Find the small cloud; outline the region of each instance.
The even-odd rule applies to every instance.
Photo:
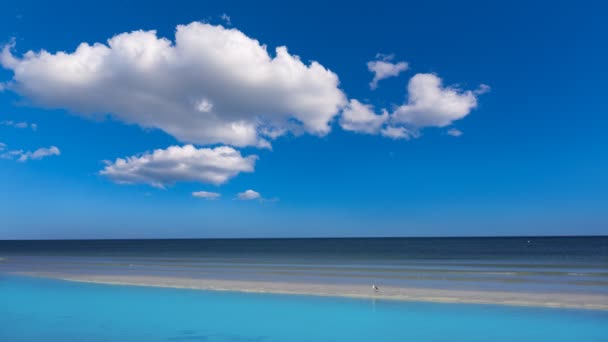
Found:
[[[459,120],[467,116],[471,111],[477,107],[478,102],[477,95],[489,90],[488,85],[482,85],[476,90],[462,90],[454,86],[444,86],[441,78],[434,74],[417,74],[410,79],[408,86],[408,102],[398,107],[393,113],[391,118],[393,122],[420,128],[427,127],[445,127],[450,125],[455,121]]]
[[[395,57],[395,55],[394,53],[388,54],[381,53],[377,53],[375,56],[376,60],[388,61],[392,61]]]
[[[381,130],[381,135],[392,139],[397,140],[401,139],[410,140],[411,138],[415,138],[419,136],[419,133],[409,130],[404,127],[389,126]]]
[[[214,192],[202,191],[198,191],[196,192],[192,192],[192,196],[198,198],[202,198],[210,200],[214,200],[219,198],[221,195],[221,194]]]
[[[206,113],[210,113],[213,108],[213,104],[207,99],[205,98],[201,100],[196,104],[196,108],[199,112]]]
[[[0,143],[0,159],[16,159],[20,162],[24,162],[28,160],[38,160],[49,156],[58,155],[62,154],[56,146],[52,146],[48,148],[40,148],[32,152],[30,151],[25,152],[22,150],[7,150],[7,145],[3,143]]]
[[[61,154],[59,149],[54,146],[52,146],[48,148],[40,148],[32,152],[27,151],[29,152],[22,153],[18,160],[18,161],[23,162],[28,160],[38,160],[44,158],[48,156],[59,155]]]
[[[413,76],[410,80],[408,86],[407,102],[397,107],[391,112],[385,109],[377,110],[370,104],[364,104],[352,98],[343,109],[339,121],[340,126],[345,130],[368,134],[379,134],[388,138],[409,140],[420,137],[424,128],[429,127],[452,127],[455,121],[462,119],[478,106],[478,96],[491,90],[488,85],[482,84],[475,90],[463,90],[455,86],[444,86],[441,78],[434,74],[419,74]],[[446,132],[452,136],[459,136],[464,133],[454,128]],[[393,58],[385,56],[381,58]]]
[[[108,160],[104,169],[98,173],[109,178],[113,181],[120,184],[147,184],[160,188],[179,182],[198,182],[218,185],[226,183],[230,179],[242,172],[253,172],[255,164],[258,158],[256,155],[242,156],[240,152],[229,146],[220,146],[213,148],[198,148],[192,145],[171,146],[166,149],[159,149],[149,152],[124,158],[118,158],[113,162]]]
[[[253,190],[250,189],[243,192],[237,194],[237,198],[240,200],[251,200],[260,199],[262,198],[260,194],[260,193],[257,192]]]
[[[400,73],[409,69],[408,63],[403,61],[395,63],[390,62],[394,57],[393,53],[388,55],[378,53],[376,56],[376,60],[367,63],[368,69],[370,72],[374,73],[373,79],[370,83],[370,88],[373,90],[377,88],[379,81],[387,78],[394,77],[398,76]]]
[[[453,128],[452,128],[447,131],[447,134],[454,137],[458,137],[464,134],[463,132],[457,129]]]
[[[225,13],[224,13],[220,15],[220,19],[222,19],[226,24],[230,26],[232,25],[231,18],[230,16]]]
[[[21,129],[30,128],[34,131],[38,130],[37,129],[37,124],[33,123],[21,122],[15,122],[10,120],[6,120],[4,121],[0,121],[0,125],[3,126],[17,128]]]
[[[478,88],[472,92],[476,95],[481,95],[487,93],[491,91],[491,87],[490,86],[485,84],[481,84]]]

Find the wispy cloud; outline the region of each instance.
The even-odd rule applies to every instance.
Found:
[[[21,122],[17,122],[9,120],[3,120],[5,121],[0,121],[0,125],[3,126],[12,127],[22,129],[30,128],[34,131],[36,131],[38,127],[37,124],[33,123]]]
[[[404,127],[400,127],[388,126],[379,131],[382,136],[397,140],[401,139],[408,140],[415,138],[419,135],[417,133],[409,130]]]
[[[458,137],[464,134],[461,130],[454,128],[452,128],[447,131],[447,134],[454,137]]]
[[[57,156],[61,154],[60,150],[55,146],[51,146],[47,148],[39,148],[34,151],[14,150],[9,150],[6,144],[0,142],[0,159],[15,159],[20,162],[24,162],[28,160],[38,160],[50,156],[57,155]]]
[[[393,54],[386,55],[384,54],[376,54],[376,60],[370,61],[367,64],[368,70],[375,74],[370,84],[370,88],[373,90],[377,88],[380,80],[386,79],[392,77],[397,77],[401,73],[408,70],[409,66],[407,62],[403,61],[395,63],[391,62],[394,58]]]
[[[192,196],[197,198],[201,198],[211,200],[219,199],[218,198],[222,195],[216,192],[200,191],[195,191],[197,192],[192,192]]]
[[[223,13],[220,15],[220,19],[222,19],[228,26],[232,26],[231,17],[225,13]]]

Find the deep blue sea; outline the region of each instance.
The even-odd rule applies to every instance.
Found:
[[[195,278],[279,281],[295,281],[321,283],[375,284],[410,287],[485,290],[527,291],[608,294],[608,237],[513,237],[509,238],[372,238],[350,239],[220,239],[172,240],[0,241],[0,272],[9,271],[109,274],[116,275],[154,275]]]
[[[0,342],[24,342],[43,341],[48,342],[105,341],[143,342],[164,341],[265,341],[269,342],[302,341],[366,341],[506,341],[608,341],[608,312],[588,310],[546,309],[483,305],[413,303],[285,295],[251,294],[73,283],[55,280],[4,276],[0,278]]]

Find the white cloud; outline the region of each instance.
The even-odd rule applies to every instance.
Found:
[[[477,96],[490,91],[489,86],[482,84],[477,90],[461,90],[455,87],[444,87],[440,78],[433,74],[417,74],[410,79],[408,86],[408,102],[397,107],[392,113],[388,114],[386,110],[382,110],[383,115],[377,115],[372,105],[364,105],[355,100],[351,100],[348,106],[343,110],[340,122],[343,129],[372,134],[377,134],[394,139],[410,139],[420,137],[422,128],[429,127],[443,127],[451,125],[452,123],[469,115],[472,110],[477,107]],[[458,130],[454,130],[448,134],[456,136]]]
[[[6,84],[8,88],[22,95],[36,105],[48,108],[63,108],[86,117],[109,114],[124,122],[132,123],[148,128],[159,128],[183,142],[202,144],[222,143],[237,146],[269,146],[268,141],[263,141],[264,131],[287,133],[296,131],[325,136],[330,130],[330,122],[347,102],[344,94],[339,88],[338,76],[317,62],[303,63],[298,56],[290,54],[284,46],[276,48],[274,56],[269,55],[266,47],[238,30],[197,22],[177,27],[174,42],[157,36],[155,31],[137,31],[116,35],[104,43],[81,43],[74,52],[29,51],[19,58],[10,53],[14,43],[5,46],[0,57],[1,66],[14,71],[13,79]]]
[[[491,91],[491,87],[488,85],[484,84],[480,84],[480,86],[475,90],[472,92],[476,95],[479,95],[487,93]]]
[[[37,124],[33,123],[21,122],[16,122],[9,120],[3,120],[5,121],[0,121],[0,125],[3,126],[18,128],[23,129],[27,128],[31,128],[33,131],[37,130]]]
[[[447,134],[454,137],[458,137],[464,134],[462,131],[455,128],[452,128],[447,131]]]
[[[20,162],[24,162],[28,160],[38,160],[50,156],[57,155],[61,154],[60,150],[55,146],[51,146],[48,148],[39,148],[34,151],[12,150],[8,150],[6,144],[0,142],[0,159],[16,159]]]
[[[29,159],[33,159],[36,160],[41,159],[48,156],[59,155],[61,154],[59,149],[54,146],[52,146],[48,148],[40,148],[36,150],[33,152],[26,152],[20,155],[19,160],[20,161],[25,161]]]
[[[186,181],[206,183],[220,185],[242,172],[253,172],[257,158],[256,154],[243,157],[239,151],[227,146],[223,146],[212,148],[197,148],[191,145],[173,146],[166,149],[158,149],[150,153],[124,158],[118,158],[114,163],[110,163],[99,173],[118,183],[125,184],[143,183],[162,188],[178,181]]]
[[[407,62],[403,62],[392,63],[391,61],[394,57],[394,55],[389,55],[377,54],[376,56],[377,60],[371,61],[367,63],[368,70],[375,74],[370,84],[370,89],[376,89],[379,81],[387,78],[394,77],[398,76],[401,72],[408,70],[409,66]]]
[[[409,140],[409,139],[418,137],[418,133],[410,131],[407,129],[403,127],[387,126],[380,131],[381,135],[395,140],[402,139]]]
[[[374,111],[372,106],[363,104],[353,98],[347,107],[343,110],[340,120],[340,126],[345,130],[371,134],[377,134],[382,126],[388,118],[388,114],[385,110],[381,115],[377,115]]]
[[[425,127],[444,127],[450,125],[455,121],[463,118],[469,114],[471,110],[477,107],[477,92],[468,90],[464,91],[454,87],[444,87],[440,78],[433,74],[417,74],[409,81],[408,88],[408,102],[396,109],[392,115],[392,121],[420,128]],[[476,91],[483,90],[483,93],[487,91],[487,86],[484,85]]]
[[[243,192],[237,194],[237,198],[241,200],[250,200],[261,199],[261,194],[253,190],[250,189]]]
[[[207,199],[212,200],[219,198],[221,196],[220,194],[215,192],[202,191],[198,191],[196,192],[192,192],[192,196],[194,197]]]

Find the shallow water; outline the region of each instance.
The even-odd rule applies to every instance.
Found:
[[[588,310],[526,308],[485,305],[415,303],[319,297],[222,292],[85,284],[38,278],[0,276],[0,341],[22,342],[41,341],[49,342],[98,341],[150,342],[159,341],[295,341],[385,341],[608,341],[608,312]]]

